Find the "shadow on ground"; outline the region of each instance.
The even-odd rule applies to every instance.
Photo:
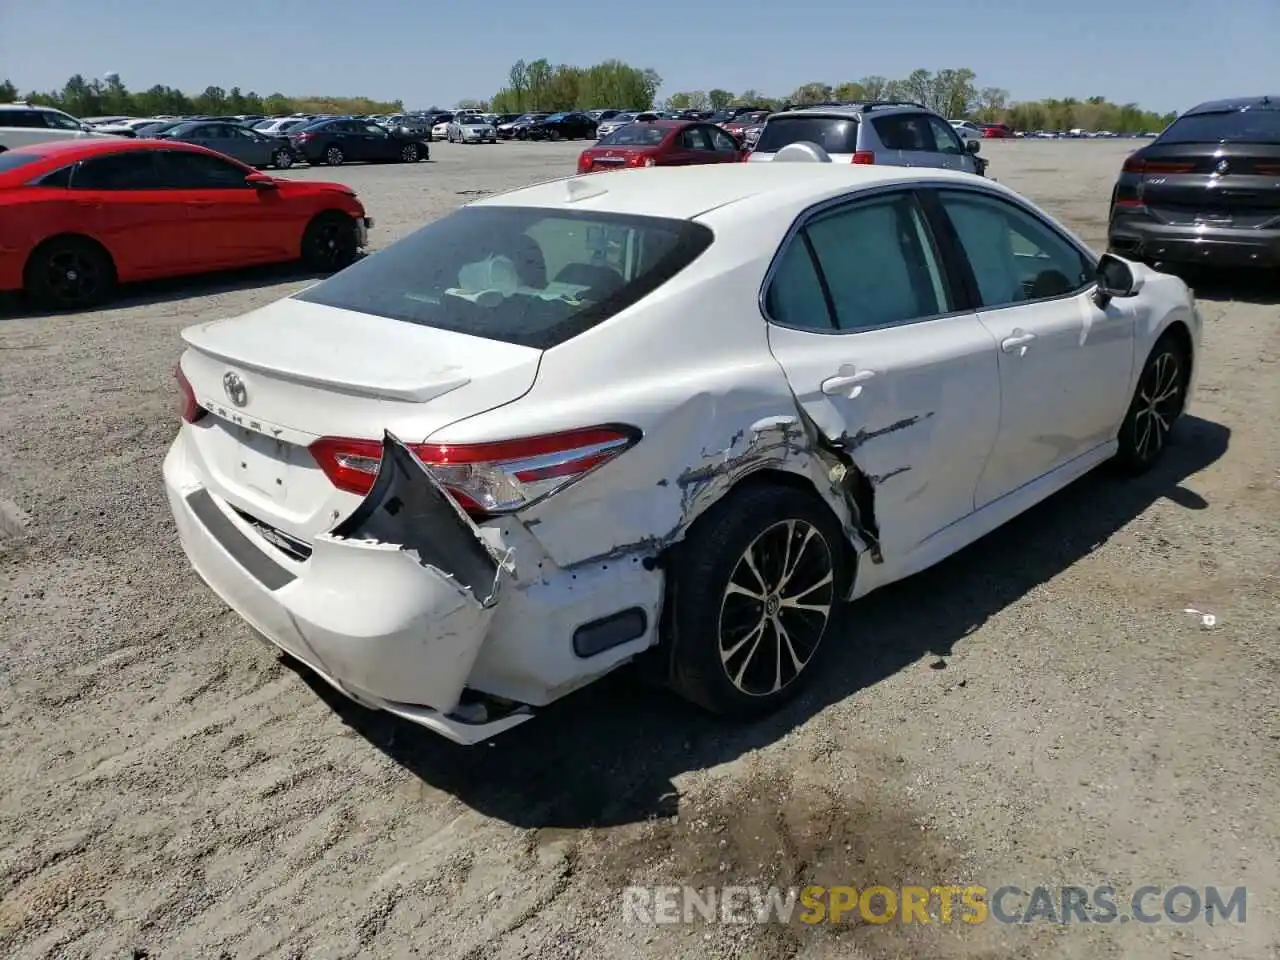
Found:
[[[1215,269],[1165,266],[1165,270],[1181,277],[1193,290],[1197,299],[1216,302],[1239,302],[1260,305],[1280,305],[1280,273],[1270,271],[1235,269]]]
[[[1187,415],[1176,428],[1175,441],[1156,470],[1136,479],[1120,479],[1103,467],[935,568],[871,594],[848,609],[838,640],[811,688],[777,714],[744,726],[710,717],[661,690],[648,689],[624,670],[541,711],[537,718],[485,744],[464,749],[400,719],[358,707],[300,666],[295,668],[348,725],[428,785],[449,792],[482,813],[525,828],[607,827],[675,814],[678,798],[672,779],[682,772],[717,765],[773,742],[820,711],[926,657],[949,655],[955,644],[1038,585],[1060,574],[1161,498],[1193,511],[1210,505],[1180,484],[1222,457],[1230,444],[1228,427]]]
[[[283,264],[248,268],[134,283],[120,286],[113,300],[90,312],[96,313],[118,309],[128,309],[256,289],[264,289],[287,283],[320,281],[330,274],[311,272],[299,264]],[[19,296],[7,295],[0,298],[0,320],[23,319],[40,316],[76,316],[73,312],[52,313],[33,309]]]

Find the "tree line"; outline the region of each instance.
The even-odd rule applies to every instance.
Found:
[[[650,109],[659,106],[668,109],[717,110],[740,104],[776,110],[788,104],[800,106],[828,101],[881,100],[903,99],[918,102],[948,118],[1007,123],[1020,130],[1069,130],[1074,128],[1129,133],[1161,130],[1177,116],[1145,110],[1135,103],[1115,104],[1100,96],[1015,102],[1004,88],[978,86],[976,73],[970,68],[948,68],[933,72],[920,68],[901,80],[874,75],[834,85],[822,82],[805,83],[784,97],[773,97],[753,88],[736,93],[723,89],[674,92],[660,102],[656,96],[662,80],[654,70],[637,68],[613,59],[587,68],[564,65],[552,66],[545,58],[528,62],[521,60],[511,67],[506,85],[488,101],[474,100],[459,104],[506,112],[580,110],[604,107]]]
[[[1130,133],[1161,130],[1177,116],[1145,110],[1135,103],[1115,104],[1100,96],[1015,102],[1004,88],[978,86],[976,73],[968,68],[949,68],[932,72],[921,68],[898,80],[873,75],[835,85],[821,82],[805,83],[784,97],[772,97],[752,88],[737,93],[724,89],[678,91],[658,100],[662,80],[654,69],[635,67],[615,59],[587,67],[553,64],[544,58],[512,64],[504,86],[488,100],[464,100],[457,106],[482,108],[501,113],[617,108],[718,109],[739,104],[771,109],[830,101],[901,99],[919,102],[948,118],[1007,123],[1019,130],[1067,130],[1075,128]],[[374,114],[404,111],[403,100],[380,101],[359,97],[292,97],[211,86],[195,96],[162,84],[137,92],[128,90],[119,77],[89,81],[77,73],[59,91],[25,93],[26,101],[58,107],[77,117],[108,116],[283,114],[295,113]],[[19,90],[8,79],[0,83],[0,103],[19,99]]]
[[[77,117],[113,116],[214,115],[235,115],[246,114],[285,115],[295,113],[368,114],[399,112],[403,110],[403,101],[379,101],[361,97],[289,97],[277,92],[264,96],[252,91],[244,92],[238,87],[226,88],[211,86],[193,96],[170,86],[156,85],[144,91],[130,91],[118,77],[89,81],[77,73],[58,91],[31,91],[21,95],[13,83],[8,80],[0,81],[0,103],[23,99],[31,103],[55,107]]]

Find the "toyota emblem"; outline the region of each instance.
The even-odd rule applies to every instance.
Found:
[[[1229,171],[1230,167],[1228,160],[1222,159],[1217,164],[1215,169],[1217,174],[1221,175],[1225,174]]]
[[[246,385],[240,376],[234,372],[229,371],[224,375],[222,383],[226,394],[231,403],[238,407],[244,407],[247,403],[248,398]]]

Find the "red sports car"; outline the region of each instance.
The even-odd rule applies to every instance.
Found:
[[[619,128],[582,152],[578,162],[578,173],[586,173],[628,167],[646,167],[738,162],[743,158],[743,149],[739,142],[719,127],[707,122],[679,120],[655,120],[631,123]]]
[[[39,306],[52,309],[84,308],[107,300],[117,283],[301,259],[309,268],[326,273],[347,266],[365,244],[370,221],[354,191],[342,184],[274,178],[214,151],[180,142],[116,139],[55,141],[0,152],[0,291],[23,291]]]

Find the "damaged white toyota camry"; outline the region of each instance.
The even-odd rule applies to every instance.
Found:
[[[803,685],[823,651],[845,640],[830,630],[835,606],[934,564],[1107,460],[1140,472],[1159,458],[1191,392],[1202,326],[1191,293],[1180,279],[1090,249],[1033,205],[993,181],[949,171],[812,162],[637,170],[544,183],[470,204],[307,290],[245,316],[188,328],[178,372],[184,421],[163,468],[180,539],[196,571],[256,630],[357,702],[408,718],[460,743],[475,743],[526,720],[539,708],[646,652],[678,692],[718,713],[770,710]]]

